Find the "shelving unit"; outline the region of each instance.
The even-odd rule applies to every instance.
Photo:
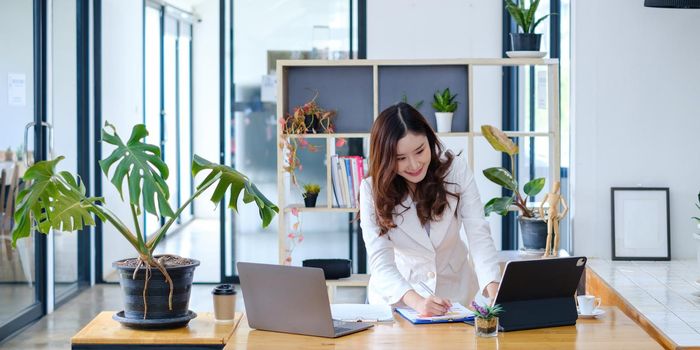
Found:
[[[286,255],[287,235],[292,208],[296,208],[301,216],[306,212],[357,213],[357,208],[333,208],[331,171],[329,165],[336,138],[355,138],[368,139],[372,123],[380,111],[400,100],[402,95],[406,94],[409,104],[421,99],[432,112],[430,105],[434,91],[447,87],[458,96],[459,107],[453,119],[452,133],[437,133],[441,137],[463,137],[467,147],[467,155],[470,166],[474,165],[474,140],[483,137],[478,126],[474,122],[474,99],[473,68],[480,66],[547,66],[548,132],[504,131],[509,137],[547,137],[549,141],[549,180],[560,180],[559,92],[558,59],[474,58],[470,59],[425,60],[343,60],[337,61],[315,60],[281,60],[277,62],[277,114],[279,119],[291,113],[294,107],[299,106],[308,101],[309,89],[319,91],[317,102],[322,108],[336,110],[335,126],[338,133],[324,134],[283,135],[282,125],[278,123],[277,144],[281,144],[284,138],[304,138],[325,141],[326,183],[326,199],[324,207],[304,208],[303,203],[288,203],[286,196],[289,185],[289,176],[284,170],[284,151],[278,148],[278,206],[283,209],[279,214],[279,263],[283,263]],[[435,126],[434,113],[422,112],[434,128]],[[334,282],[334,286],[343,285],[342,281]]]

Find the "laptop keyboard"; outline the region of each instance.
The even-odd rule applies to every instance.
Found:
[[[366,324],[362,323],[357,323],[334,320],[333,319],[334,329],[335,333],[337,334],[357,329],[362,327]]]
[[[352,330],[351,329],[351,328],[338,327],[334,327],[334,330],[336,334],[337,334]]]

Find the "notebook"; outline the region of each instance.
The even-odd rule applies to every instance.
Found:
[[[424,317],[419,315],[419,313],[411,308],[406,307],[396,308],[396,311],[403,317],[414,324],[446,323],[451,322],[462,322],[474,319],[474,313],[459,303],[454,302],[451,309],[447,314],[440,316]]]
[[[394,320],[390,305],[353,304],[331,304],[331,312],[333,319],[348,322],[393,322]]]

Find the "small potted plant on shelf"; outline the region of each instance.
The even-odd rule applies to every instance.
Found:
[[[310,152],[317,152],[318,148],[314,145],[310,144],[303,136],[304,134],[315,133],[334,133],[333,119],[337,112],[333,110],[326,110],[318,106],[315,101],[318,96],[318,92],[316,92],[313,98],[302,106],[295,107],[293,113],[279,119],[282,131],[282,136],[279,148],[285,151],[285,160],[284,171],[290,174],[293,185],[298,188],[295,171],[302,168],[298,155],[299,149],[306,149]],[[291,135],[300,135],[302,136],[288,137]]]
[[[320,185],[313,183],[310,183],[303,185],[304,192],[303,194],[305,205],[306,207],[311,208],[315,207],[318,195],[320,191]]]
[[[486,178],[498,185],[504,187],[513,193],[509,196],[492,198],[484,206],[485,216],[495,212],[500,215],[507,215],[511,206],[515,206],[520,214],[519,220],[523,245],[526,249],[535,250],[544,249],[546,245],[547,225],[541,218],[537,217],[537,211],[527,206],[528,197],[534,197],[544,188],[545,178],[536,178],[525,184],[523,190],[525,197],[520,193],[516,175],[502,167],[492,167],[482,171]],[[489,125],[485,125],[480,128],[488,142],[495,150],[508,154],[511,162],[511,169],[515,169],[515,157],[519,151],[518,146],[499,129]]]
[[[493,306],[486,305],[482,306],[479,305],[473,300],[471,306],[474,308],[475,316],[475,332],[476,336],[485,337],[494,337],[498,335],[498,316],[504,311],[501,306],[497,304]]]
[[[505,5],[506,9],[514,20],[522,32],[510,33],[512,49],[512,51],[528,51],[534,54],[530,56],[526,56],[516,53],[508,56],[513,57],[516,55],[520,57],[544,57],[543,53],[535,55],[540,49],[540,44],[542,35],[534,32],[537,26],[550,15],[548,14],[543,16],[536,20],[535,16],[540,0],[529,0],[529,7],[525,8],[525,0],[519,0],[517,3],[512,0],[505,0]]]
[[[450,132],[452,123],[453,115],[458,106],[458,102],[454,101],[457,95],[452,95],[448,87],[441,92],[438,90],[434,95],[434,100],[432,105],[436,112],[435,114],[438,132]]]
[[[190,293],[194,270],[199,264],[198,260],[171,255],[154,255],[155,248],[163,239],[172,225],[193,200],[210,188],[214,189],[211,201],[215,204],[220,203],[230,189],[229,208],[237,210],[238,199],[243,191],[243,203],[254,202],[258,207],[263,227],[267,227],[278,211],[277,206],[268,200],[245,175],[228,166],[212,163],[196,155],[191,163],[193,176],[203,172],[209,173],[196,188],[194,194],[174,212],[168,201],[170,194],[167,183],[169,169],[161,158],[160,147],[142,142],[148,134],[145,126],[141,124],[134,126],[130,138],[125,141],[118,135],[114,126],[107,122],[102,131],[102,142],[114,146],[113,152],[98,163],[107,178],[112,170],[111,182],[122,196],[126,190],[133,223],[130,227],[110,209],[103,198],[86,196],[86,188],[80,179],[66,171],[59,172],[55,169],[64,156],[51,160],[41,161],[28,168],[23,178],[28,185],[18,194],[17,205],[14,215],[15,225],[12,232],[12,244],[16,247],[17,240],[29,236],[33,230],[46,234],[52,231],[76,231],[95,224],[95,218],[112,225],[134,249],[137,257],[115,261],[113,265],[119,272],[126,310],[115,313],[114,318],[128,327],[147,329],[175,328],[186,325],[196,315],[188,309]],[[147,239],[141,232],[141,214],[145,213],[165,218],[165,223]]]
[[[288,134],[323,133],[333,133],[333,119],[336,115],[336,111],[323,109],[315,102],[319,95],[318,91],[316,91],[314,97],[303,105],[294,108],[293,114],[288,114],[284,119],[284,128],[283,133]]]

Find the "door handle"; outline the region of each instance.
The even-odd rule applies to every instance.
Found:
[[[54,155],[54,148],[53,125],[45,121],[37,123],[38,122],[31,122],[26,124],[24,134],[24,146],[25,150],[24,161],[27,167],[31,166],[30,162],[29,155],[28,139],[29,129],[34,127],[38,124],[47,127],[48,131],[49,141],[49,150],[48,159],[53,159]]]

